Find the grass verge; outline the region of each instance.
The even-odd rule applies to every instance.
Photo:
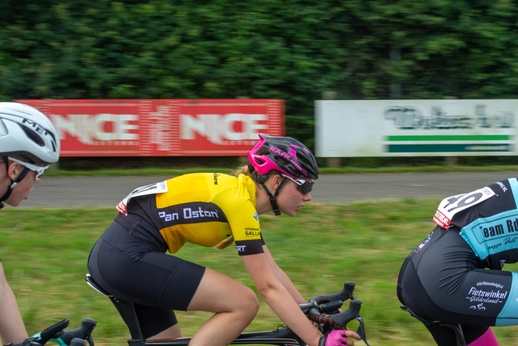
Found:
[[[433,343],[425,328],[417,321],[400,310],[395,291],[397,276],[401,263],[410,251],[425,238],[433,226],[431,219],[439,200],[405,200],[346,204],[310,204],[296,217],[264,215],[261,220],[265,240],[279,263],[306,297],[338,291],[346,280],[357,282],[355,294],[363,303],[362,311],[371,345],[420,345]],[[85,316],[99,321],[93,335],[97,345],[124,345],[129,333],[118,314],[107,298],[90,289],[84,281],[88,254],[94,243],[116,214],[115,209],[16,209],[0,213],[0,222],[3,226],[3,241],[0,245],[0,256],[9,281],[16,294],[30,335],[66,317],[70,319],[70,328],[77,327]],[[222,272],[252,287],[252,283],[233,247],[221,250],[196,246],[185,246],[178,255]],[[281,322],[263,302],[259,314],[247,331],[275,329]],[[184,335],[191,335],[210,315],[205,313],[180,313],[178,315]],[[517,344],[518,337],[512,327],[495,328],[500,344]]]

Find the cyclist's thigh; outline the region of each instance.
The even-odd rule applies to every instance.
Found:
[[[461,325],[465,339],[467,345],[477,340],[483,335],[489,331],[490,335],[494,336],[493,335],[492,330],[491,332],[490,327],[486,326],[477,326],[465,325]],[[490,345],[487,343],[482,343],[486,346],[492,346],[493,344],[492,342]],[[486,340],[487,342],[487,337]]]
[[[441,326],[436,323],[426,326],[430,333],[434,339],[438,346],[457,346],[457,341],[454,330],[446,326]]]
[[[188,309],[194,311],[199,310],[213,312],[227,311],[237,309],[258,309],[259,303],[256,294],[250,288],[239,282],[219,272],[206,268],[205,272],[198,288],[192,299]]]
[[[89,269],[92,276],[106,290],[118,298],[145,306],[165,309],[186,310],[188,305],[202,278],[205,268],[201,266],[167,254],[147,249],[140,239],[130,234],[126,230],[115,228],[110,236],[117,236],[116,241],[104,235],[97,243],[90,256]]]
[[[458,346],[456,336],[454,331],[451,327],[445,326],[441,326],[436,323],[426,326],[434,339],[438,346]],[[463,335],[467,345],[476,340],[486,332],[490,328],[486,326],[477,326],[461,325]]]

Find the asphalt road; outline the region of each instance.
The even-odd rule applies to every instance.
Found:
[[[496,181],[515,176],[517,172],[485,172],[483,173],[418,173],[322,175],[315,185],[312,195],[315,202],[349,203],[355,201],[410,198],[443,198],[451,195],[468,192]],[[169,177],[150,176],[152,177],[45,177],[37,184],[27,200],[22,202],[20,208],[35,207],[54,208],[103,207],[113,207],[124,197],[135,188],[147,184],[167,179]]]

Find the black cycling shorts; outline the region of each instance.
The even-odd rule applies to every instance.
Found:
[[[88,261],[88,268],[92,277],[103,289],[122,300],[133,302],[144,338],[148,338],[176,324],[177,320],[173,310],[186,311],[189,304],[199,285],[205,271],[204,267],[168,254],[157,251],[155,247],[132,234],[117,222],[113,222],[97,242],[91,252]],[[121,307],[115,302],[117,308],[121,313]]]
[[[503,295],[500,291],[502,287],[511,292],[512,273],[504,271],[483,269],[487,264],[476,257],[472,249],[460,235],[454,230],[447,231],[437,226],[433,231],[404,261],[399,274],[397,289],[398,299],[418,315],[429,320],[436,320],[448,323],[461,324],[468,343],[476,339],[487,331],[488,327],[495,325],[497,317],[505,305],[509,295]],[[438,345],[449,345],[450,343],[438,341],[447,337],[443,334],[453,332],[446,327],[428,326]],[[500,298],[485,298],[495,296]]]

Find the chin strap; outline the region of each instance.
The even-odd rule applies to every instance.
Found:
[[[273,213],[277,216],[281,214],[277,202],[277,197],[280,191],[286,182],[286,178],[283,179],[275,191],[274,195],[269,191],[265,184],[264,184],[268,177],[268,174],[259,174],[251,164],[248,164],[248,169],[252,178],[256,183],[260,184],[269,197],[269,200],[271,204]]]
[[[24,167],[24,169],[14,181],[9,177],[8,173],[9,165],[8,159],[5,155],[3,158],[5,166],[6,166],[6,174],[9,179],[11,183],[8,188],[4,195],[0,198],[0,209],[4,208],[4,204],[3,202],[9,198],[12,192],[12,191],[18,184],[27,174],[30,170],[28,168]]]
[[[265,192],[268,194],[270,203],[271,203],[273,213],[278,217],[281,213],[279,209],[277,201],[277,197],[280,191],[284,185],[286,181],[286,178],[284,178],[279,185],[275,191],[275,193],[273,196],[264,183],[262,183],[261,184],[261,185]]]

